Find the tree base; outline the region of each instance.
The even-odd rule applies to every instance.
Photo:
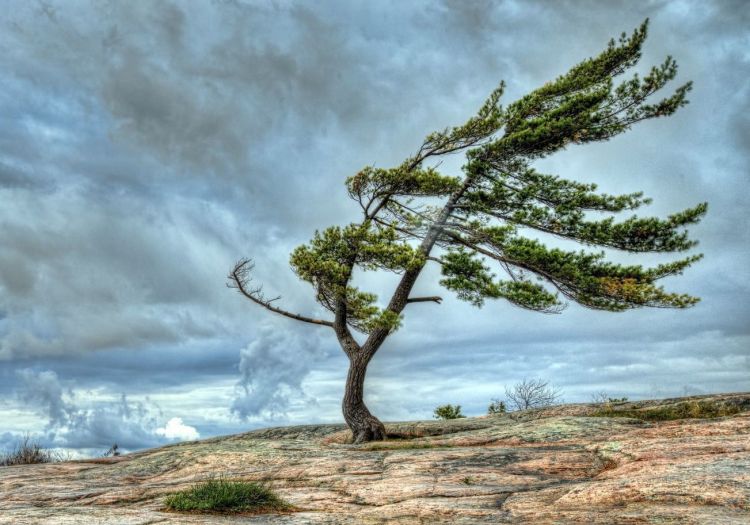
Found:
[[[352,432],[354,445],[373,441],[381,441],[387,438],[384,425],[376,417],[371,416],[364,421],[357,422],[357,425],[349,425]]]

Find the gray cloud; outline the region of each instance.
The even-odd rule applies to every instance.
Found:
[[[265,415],[274,418],[286,416],[288,411],[294,408],[308,410],[316,405],[316,400],[307,394],[303,387],[303,382],[310,371],[318,363],[324,360],[326,354],[314,334],[301,335],[285,329],[278,324],[272,325],[267,324],[247,346],[240,351],[239,371],[242,377],[237,385],[237,394],[231,405],[231,411],[243,419]]]
[[[562,385],[571,400],[607,386],[631,397],[661,391],[747,389],[749,305],[737,299],[749,293],[750,230],[744,226],[750,162],[748,16],[742,2],[663,1],[641,2],[490,2],[374,3],[326,2],[318,4],[187,1],[150,3],[18,2],[0,22],[0,63],[4,72],[0,100],[0,393],[32,396],[15,369],[54,370],[73,387],[142,396],[168,391],[176,406],[200,397],[202,427],[218,433],[265,421],[337,419],[346,364],[330,332],[268,319],[269,314],[223,288],[224,276],[236,258],[255,256],[258,279],[290,309],[319,314],[310,290],[288,270],[288,253],[317,229],[355,219],[357,210],[346,199],[342,180],[365,165],[390,166],[412,153],[426,133],[465,121],[500,79],[508,81],[506,104],[600,50],[609,38],[652,18],[642,68],[673,54],[681,66],[679,79],[696,81],[690,104],[673,118],[647,123],[606,144],[571,149],[539,165],[550,172],[597,183],[608,193],[643,190],[655,200],[649,212],[662,215],[707,199],[711,212],[694,231],[706,259],[667,285],[702,296],[704,301],[690,311],[638,311],[614,316],[571,306],[562,316],[537,316],[497,302],[477,311],[438,289],[436,272],[426,273],[418,284],[421,293],[446,295],[445,303],[411,305],[403,327],[373,361],[367,396],[384,418],[429,417],[433,405],[450,401],[476,412],[506,384],[525,376],[543,375]],[[66,421],[84,409],[48,374],[29,376],[45,397],[8,410],[9,430],[27,428],[20,411],[42,405],[45,421]],[[67,444],[96,442],[97,422],[121,417],[115,404],[99,415],[87,406],[81,435],[67,434]],[[366,286],[385,295],[393,283],[389,276],[363,275]],[[452,158],[441,169],[457,169],[462,159]]]
[[[23,386],[19,391],[19,398],[28,405],[35,406],[48,417],[50,427],[57,427],[65,425],[73,408],[63,400],[63,390],[55,373],[49,370],[36,373],[29,369],[18,371]]]
[[[4,247],[0,260],[0,286],[4,291],[0,301],[0,308],[5,314],[5,336],[0,341],[0,359],[38,355],[68,354],[107,348],[137,347],[148,343],[162,343],[214,337],[229,313],[204,311],[199,302],[218,302],[217,311],[222,309],[221,302],[231,300],[220,279],[233,258],[220,236],[200,236],[204,227],[193,223],[196,218],[185,208],[196,203],[179,203],[171,209],[162,208],[161,218],[153,208],[134,202],[96,202],[77,194],[56,194],[40,201],[34,194],[24,190],[12,191],[3,209],[6,218],[0,234],[0,242]],[[203,217],[225,220],[221,212],[198,201]],[[33,207],[35,211],[32,220],[23,212]]]

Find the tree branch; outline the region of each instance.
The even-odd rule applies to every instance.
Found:
[[[442,297],[436,296],[430,296],[428,297],[412,297],[407,299],[407,303],[428,302],[435,302],[439,304],[441,303],[442,299]]]
[[[279,297],[268,300],[263,297],[261,287],[251,288],[247,287],[251,280],[250,273],[255,266],[250,259],[242,259],[237,263],[228,276],[229,282],[226,286],[237,289],[245,297],[271,311],[289,318],[313,324],[324,326],[333,327],[333,323],[329,321],[316,319],[289,312],[270,304]]]
[[[418,250],[423,257],[429,257],[432,250],[444,228],[444,224],[450,215],[452,208],[469,188],[473,181],[472,177],[468,176],[464,179],[462,186],[453,193],[439,215],[436,221],[430,226],[420,244]],[[405,271],[390,300],[388,310],[400,315],[408,301],[408,297],[424,267],[424,263],[418,267],[409,269]],[[390,332],[387,328],[380,328],[371,332],[362,347],[363,352],[371,357],[375,354]]]

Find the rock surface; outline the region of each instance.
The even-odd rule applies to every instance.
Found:
[[[714,403],[735,407],[736,414],[721,418],[654,421],[622,417],[591,417],[603,407],[595,405],[567,405],[534,412],[447,421],[386,424],[391,440],[363,445],[346,444],[348,434],[342,426],[330,425],[279,428],[164,447],[113,458],[0,468],[0,524],[220,524],[241,523],[380,524],[582,523],[621,524],[660,523],[711,524],[750,524],[750,393],[689,398],[689,402]],[[293,513],[240,516],[166,513],[163,496],[216,474],[235,479],[265,480],[299,510]],[[618,404],[615,409],[646,410],[684,403],[684,399]]]

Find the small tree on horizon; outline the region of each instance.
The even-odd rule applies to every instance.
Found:
[[[563,75],[503,108],[499,103],[504,86],[501,82],[475,115],[462,125],[429,134],[414,155],[392,169],[366,167],[345,181],[349,196],[362,208],[361,222],[327,228],[293,251],[290,262],[298,277],[312,285],[318,303],[333,316],[328,320],[285,311],[251,282],[252,260],[242,259],[229,273],[229,284],[250,300],[275,313],[300,321],[332,329],[350,362],[343,402],[343,415],[356,443],[386,438],[384,426],[366,407],[363,397],[367,365],[389,336],[400,326],[407,305],[442,301],[439,296],[417,297],[411,292],[426,264],[437,264],[442,270],[441,285],[478,308],[488,299],[504,299],[519,307],[543,313],[560,313],[564,298],[588,308],[617,312],[639,307],[686,308],[699,300],[688,295],[669,293],[656,284],[659,279],[679,273],[701,257],[697,254],[650,268],[607,261],[603,251],[571,251],[549,247],[531,233],[537,232],[593,246],[632,252],[681,252],[694,246],[683,227],[698,222],[707,209],[704,203],[664,218],[634,216],[617,222],[611,214],[639,208],[650,202],[640,192],[614,196],[596,191],[596,186],[536,171],[531,164],[570,145],[610,140],[640,121],[670,115],[685,104],[690,82],[679,87],[668,97],[648,104],[650,97],[676,76],[677,66],[671,56],[641,79],[637,74],[616,85],[613,80],[637,64],[647,32],[647,20],[630,35],[611,42],[601,54],[580,63]],[[376,295],[358,288],[352,282],[353,269],[392,271],[402,276],[387,303],[379,303]],[[464,151],[467,159],[461,177],[440,173],[437,163],[442,156]],[[489,261],[506,274],[502,280],[490,271]],[[357,340],[354,331],[365,336]]]
[[[507,412],[507,408],[505,403],[501,400],[497,399],[492,399],[488,407],[488,414],[492,415],[495,414],[503,414]]]
[[[517,383],[511,388],[506,387],[505,392],[506,398],[511,410],[518,411],[545,407],[553,405],[560,401],[562,394],[560,390],[551,385],[549,381],[538,378],[524,378],[521,382]]]
[[[445,420],[466,418],[461,411],[461,405],[455,405],[447,404],[436,407],[433,412],[433,418],[438,419]]]

